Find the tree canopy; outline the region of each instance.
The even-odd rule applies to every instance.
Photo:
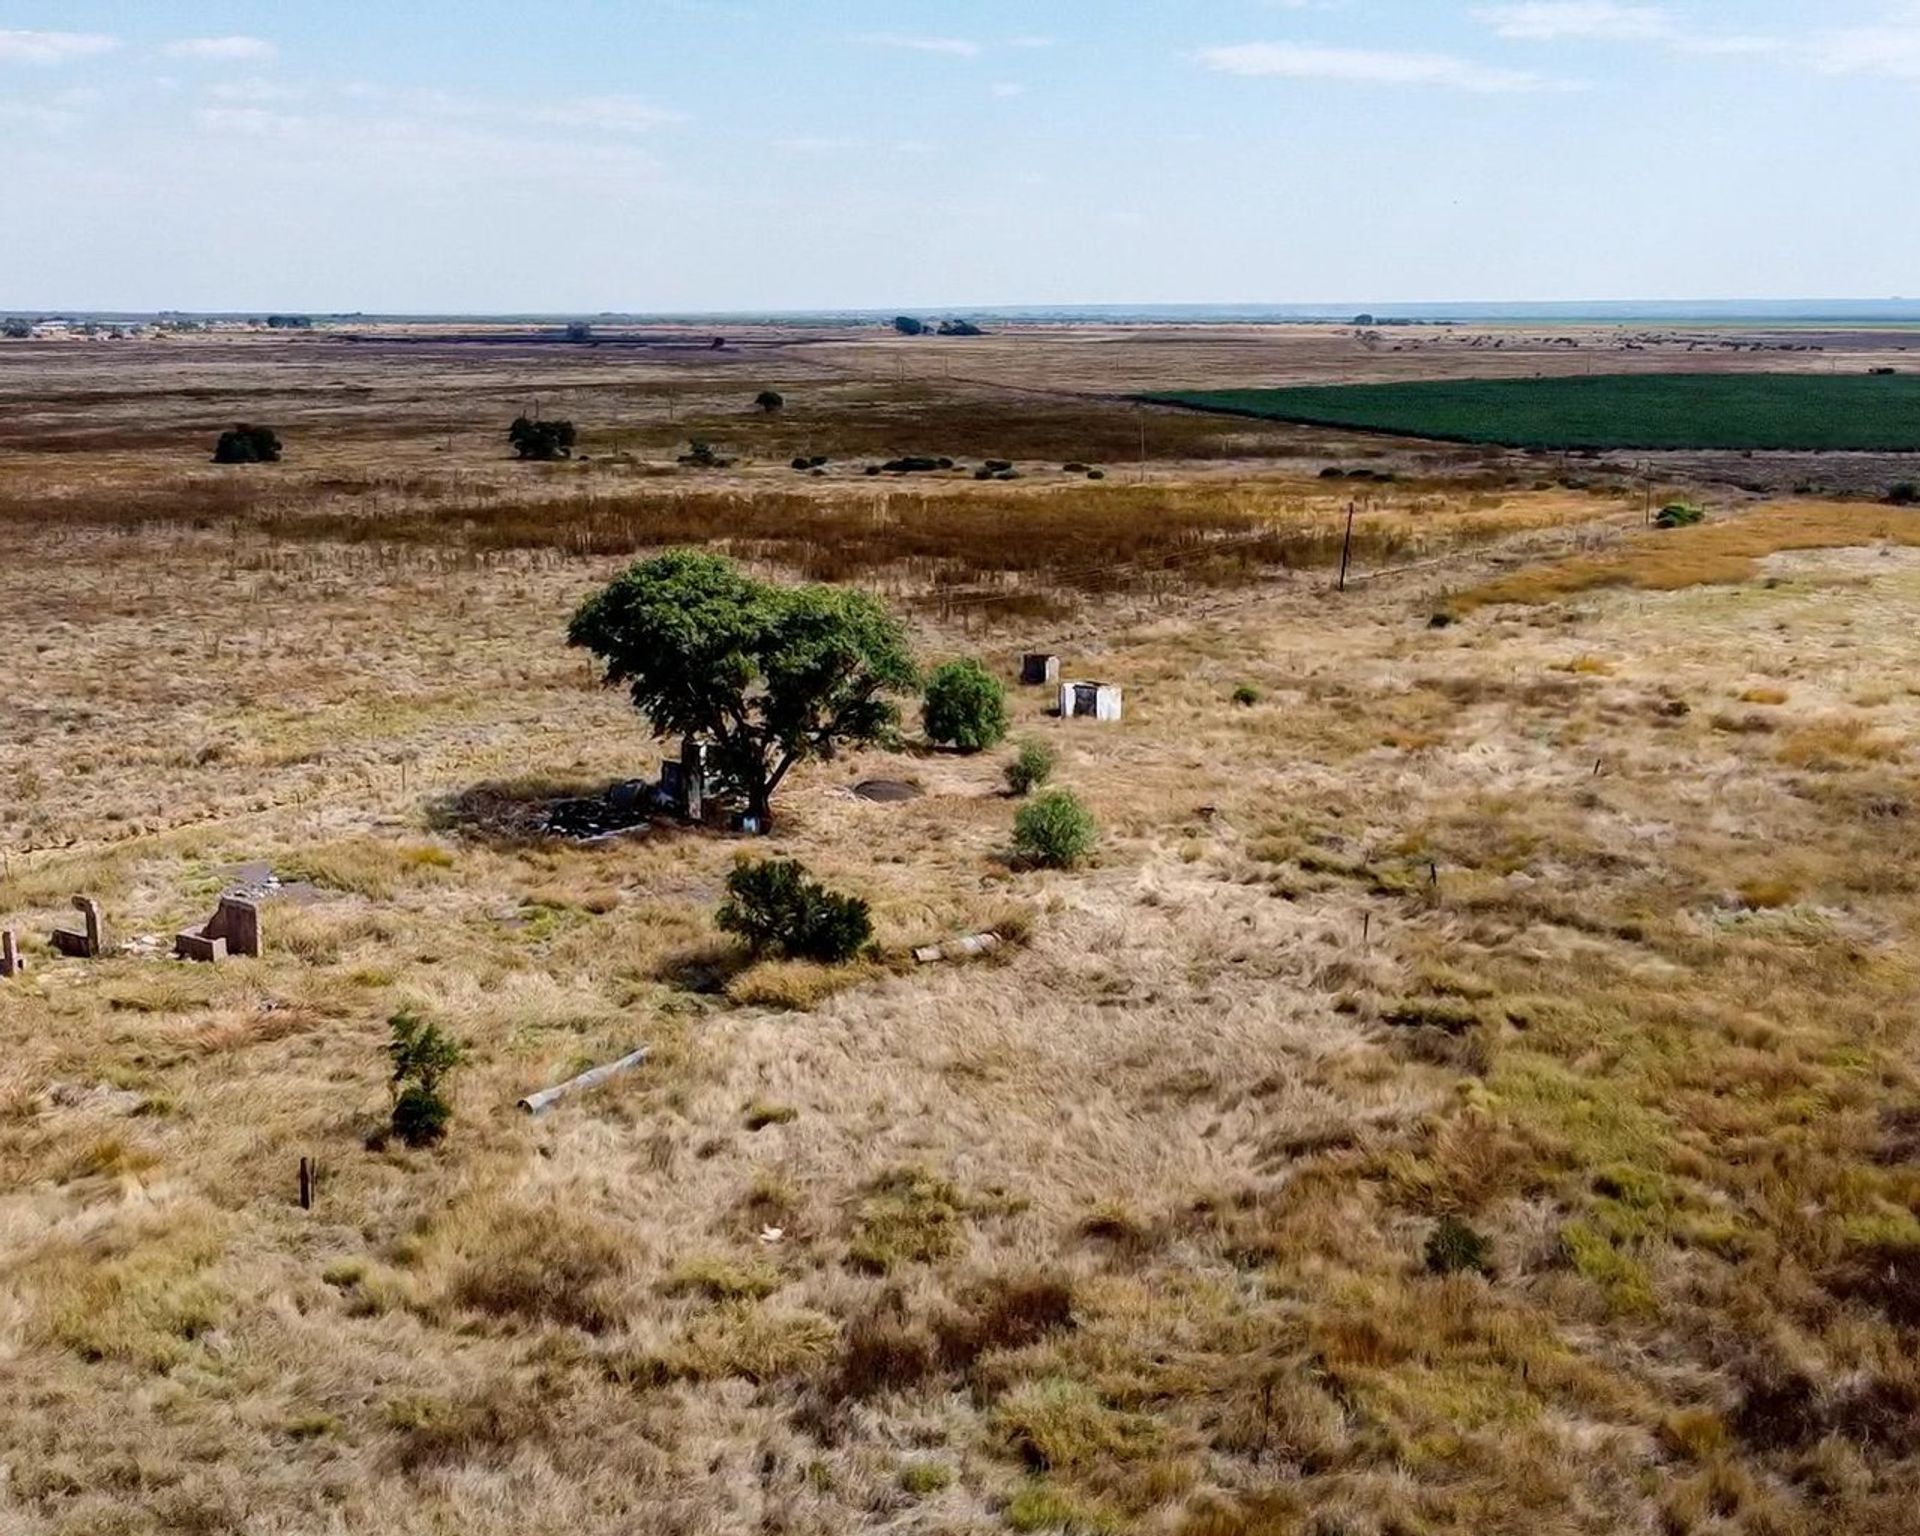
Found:
[[[738,793],[763,829],[769,824],[771,800],[791,769],[807,759],[830,756],[838,747],[890,740],[898,729],[899,711],[884,695],[913,689],[919,680],[901,625],[877,600],[864,593],[823,585],[783,586],[756,581],[721,556],[682,549],[637,563],[581,605],[569,627],[569,644],[587,648],[604,661],[607,685],[623,684],[657,737],[680,736],[708,743],[710,769],[720,788]]]
[[[219,464],[238,464],[279,462],[283,448],[276,432],[271,428],[241,423],[221,434],[217,441],[213,459]]]
[[[551,461],[568,458],[578,437],[572,421],[542,421],[520,416],[509,426],[507,438],[521,460]]]

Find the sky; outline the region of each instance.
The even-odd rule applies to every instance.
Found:
[[[582,313],[1165,303],[1288,303],[1920,297],[1920,0],[840,0],[0,0],[0,309]]]

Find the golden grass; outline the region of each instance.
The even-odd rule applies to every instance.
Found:
[[[448,525],[406,559],[290,534],[152,524],[25,545],[0,610],[20,711],[0,753],[10,854],[0,899],[33,964],[0,993],[0,1430],[15,1521],[29,1531],[646,1529],[823,1532],[881,1526],[1195,1533],[1697,1531],[1702,1536],[1905,1533],[1915,1499],[1916,971],[1906,937],[1920,922],[1911,560],[1858,558],[1733,592],[1581,589],[1581,604],[1453,631],[1426,627],[1444,585],[1567,545],[1559,529],[1615,506],[1551,491],[1493,502],[1422,490],[1377,512],[1453,564],[1353,588],[1250,578],[1234,595],[1084,596],[1093,624],[969,636],[930,607],[914,623],[928,654],[976,652],[1005,673],[1034,645],[1128,688],[1118,727],[1048,721],[1041,690],[1012,690],[1018,732],[1044,735],[1108,832],[1098,867],[1075,875],[1010,870],[1002,753],[861,752],[801,770],[786,793],[778,850],[872,901],[884,951],[992,927],[1018,939],[981,965],[744,969],[711,922],[738,840],[672,828],[589,848],[537,835],[548,799],[651,771],[661,748],[557,643],[565,613],[619,558],[524,548],[477,559]],[[252,860],[320,887],[311,905],[271,902],[261,960],[197,969],[146,952],[68,963],[44,942],[74,888],[98,891],[120,936],[160,946]],[[412,1005],[467,1044],[446,1143],[412,1151],[387,1140],[386,1018]],[[646,1043],[648,1064],[531,1122],[517,1097]],[[1487,1237],[1490,1274],[1432,1274],[1426,1242],[1447,1216]],[[1725,529],[1772,526],[1765,507],[1704,529],[1626,542],[1621,560]],[[875,806],[846,792],[866,777],[915,778],[923,799]],[[1283,476],[1232,513],[1266,516],[1313,489]],[[995,518],[1034,487],[955,489]],[[297,485],[273,517],[339,512]],[[1239,496],[1237,469],[1166,504]],[[294,1202],[299,1159],[321,1166],[315,1209]],[[1894,514],[1863,508],[1830,516],[1847,538]],[[417,516],[414,488],[365,515]]]
[[[1898,509],[1829,502],[1786,502],[1728,515],[1695,527],[1634,535],[1618,553],[1577,557],[1516,572],[1467,590],[1451,598],[1450,607],[1461,614],[1496,604],[1540,604],[1610,586],[1669,592],[1697,585],[1746,583],[1758,578],[1760,560],[1782,552],[1878,545],[1920,547],[1920,518]]]

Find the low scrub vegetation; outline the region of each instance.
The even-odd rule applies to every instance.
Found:
[[[1085,861],[1097,843],[1097,828],[1092,814],[1071,790],[1053,789],[1040,794],[1021,807],[1015,818],[1013,844],[1017,858],[1042,868],[1073,869]]]
[[[270,427],[241,424],[220,434],[213,455],[213,463],[230,465],[279,462],[282,455],[282,445],[276,432]]]
[[[1051,747],[1041,741],[1030,738],[1019,743],[1013,757],[1006,766],[1005,775],[1009,791],[1017,797],[1027,795],[1049,782],[1056,765],[1056,755]]]
[[[868,905],[857,898],[839,894],[808,878],[802,866],[794,860],[741,860],[727,878],[728,900],[718,909],[717,926],[743,940],[751,952],[830,964],[852,959],[871,943],[872,926]]]

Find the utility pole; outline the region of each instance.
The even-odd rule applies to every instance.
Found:
[[[1338,581],[1338,590],[1343,593],[1346,589],[1351,550],[1352,537],[1356,508],[1355,503],[1350,500],[1345,525]]]

